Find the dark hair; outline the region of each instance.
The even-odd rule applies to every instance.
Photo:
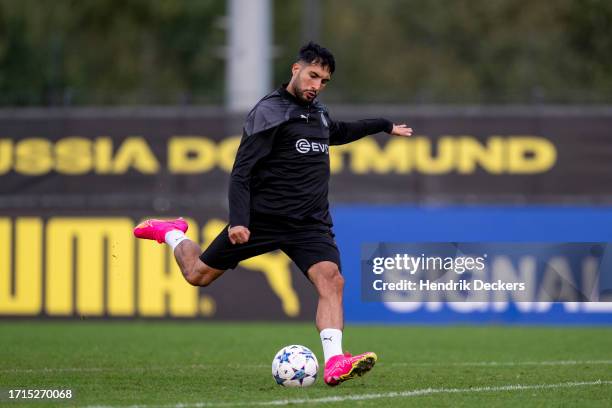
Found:
[[[333,55],[328,49],[321,46],[311,41],[300,49],[298,56],[298,61],[302,61],[308,63],[315,63],[328,68],[331,74],[333,74],[335,70],[335,60]]]

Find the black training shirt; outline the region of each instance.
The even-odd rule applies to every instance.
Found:
[[[275,216],[299,222],[332,225],[328,201],[328,184],[330,176],[329,155],[329,146],[345,144],[382,131],[391,132],[393,124],[385,119],[369,119],[352,122],[332,121],[326,107],[315,99],[312,103],[305,103],[293,96],[283,86],[261,99],[248,114],[232,172],[229,190],[230,226],[249,226],[251,216]]]

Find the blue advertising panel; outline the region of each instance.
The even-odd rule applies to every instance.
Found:
[[[339,206],[333,208],[336,237],[342,256],[342,270],[346,278],[345,305],[345,314],[347,322],[369,322],[397,324],[450,324],[473,323],[526,324],[612,324],[612,302],[542,302],[536,298],[531,302],[430,302],[367,302],[362,299],[361,256],[362,245],[377,242],[417,243],[436,242],[480,242],[509,243],[612,242],[612,207],[571,207],[549,206],[503,207],[494,206],[460,207],[372,206]]]

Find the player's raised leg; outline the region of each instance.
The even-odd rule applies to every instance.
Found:
[[[199,259],[201,248],[194,242],[188,239],[185,233],[189,227],[187,223],[182,217],[174,220],[164,220],[150,219],[144,221],[134,228],[134,234],[137,238],[155,240],[159,243],[166,243],[171,246],[176,260],[186,281],[195,286],[207,286],[220,276],[225,271],[209,267]]]
[[[308,276],[318,291],[319,297],[316,318],[316,326],[320,333],[325,358],[324,381],[332,387],[342,382],[364,374],[372,368],[378,358],[375,353],[369,352],[354,356],[348,353],[344,354],[342,350],[343,308],[342,303],[343,295],[344,279],[340,273],[338,266],[334,262],[324,261],[312,266],[308,271]]]

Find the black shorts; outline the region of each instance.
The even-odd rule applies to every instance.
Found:
[[[322,224],[298,224],[282,221],[277,218],[261,218],[252,220],[249,227],[250,233],[250,240],[243,244],[232,244],[229,239],[227,225],[201,255],[200,258],[204,263],[213,268],[223,270],[235,268],[240,261],[275,250],[282,250],[299,268],[305,275],[312,265],[322,261],[330,261],[336,263],[340,270],[340,259],[339,252],[334,239],[334,235],[330,227]]]

